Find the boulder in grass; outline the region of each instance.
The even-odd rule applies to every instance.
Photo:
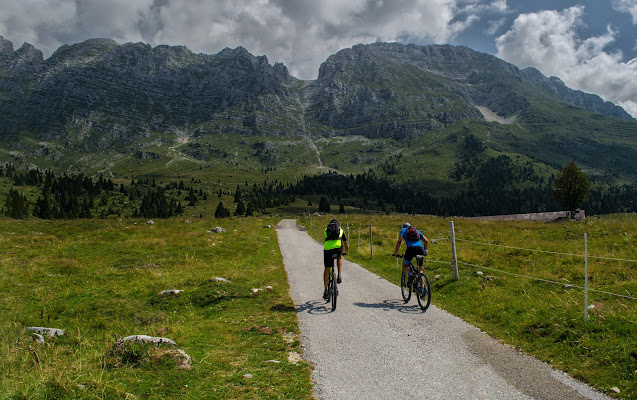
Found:
[[[127,343],[152,344],[156,346],[167,344],[165,345],[176,345],[176,343],[170,339],[162,337],[154,337],[146,335],[131,335],[119,340],[115,344],[115,346],[120,346]]]
[[[52,337],[59,336],[63,336],[65,333],[65,331],[61,329],[54,328],[38,327],[26,327],[27,331],[36,333]]]
[[[209,232],[214,233],[223,233],[227,231],[224,228],[220,227],[216,227],[214,228]]]
[[[171,289],[167,290],[164,290],[158,293],[158,295],[181,295],[179,294],[183,292],[183,290]]]
[[[182,350],[175,348],[176,344],[173,340],[163,337],[156,337],[145,335],[132,335],[121,339],[116,342],[107,354],[107,363],[114,367],[125,365],[134,365],[147,364],[152,366],[157,364],[157,360],[167,358],[174,361],[178,369],[190,369],[192,366],[192,360],[190,356]]]
[[[180,349],[174,350],[163,350],[158,352],[157,355],[158,358],[167,358],[171,359],[175,361],[178,369],[188,369],[192,368],[192,359],[187,353]]]
[[[32,339],[37,343],[39,344],[43,344],[45,342],[43,336],[39,335],[41,334],[34,333],[32,335]]]

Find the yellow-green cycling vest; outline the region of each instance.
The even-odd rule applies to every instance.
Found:
[[[340,239],[344,234],[344,232],[342,228],[340,228],[339,237],[339,239],[335,240],[325,240],[324,246],[324,250],[330,250],[339,248],[343,245]],[[327,239],[327,229],[325,229],[324,232],[324,239]]]

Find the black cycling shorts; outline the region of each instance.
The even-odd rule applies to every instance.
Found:
[[[337,259],[341,259],[343,249],[342,245],[341,247],[334,249],[328,250],[324,250],[324,268],[328,268],[332,267],[333,263],[333,258],[331,257],[335,254],[337,255]]]
[[[424,248],[420,246],[414,246],[410,247],[407,247],[405,252],[404,259],[405,260],[409,262],[416,256],[419,255],[423,255],[424,257]]]

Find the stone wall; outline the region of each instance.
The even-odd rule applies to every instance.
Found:
[[[570,215],[570,211],[558,211],[554,212],[532,213],[489,216],[474,217],[470,219],[490,220],[505,221],[505,220],[534,221],[552,221],[560,219],[568,219]],[[575,213],[574,218],[577,220],[583,220],[585,217],[585,210],[578,209]]]

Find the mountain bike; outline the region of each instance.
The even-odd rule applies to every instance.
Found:
[[[406,303],[411,299],[412,290],[416,296],[418,304],[423,311],[427,310],[431,301],[431,287],[429,278],[423,268],[423,272],[419,272],[412,262],[409,262],[409,274],[405,274],[404,270],[401,274],[401,292],[404,302]],[[418,254],[416,257],[418,267],[422,267],[424,256]],[[403,258],[403,255],[397,254],[396,257]]]
[[[333,312],[336,308],[337,300],[338,293],[337,274],[335,272],[335,265],[338,258],[338,254],[332,254],[332,264],[329,269],[328,288],[328,302],[331,302],[332,310]]]

